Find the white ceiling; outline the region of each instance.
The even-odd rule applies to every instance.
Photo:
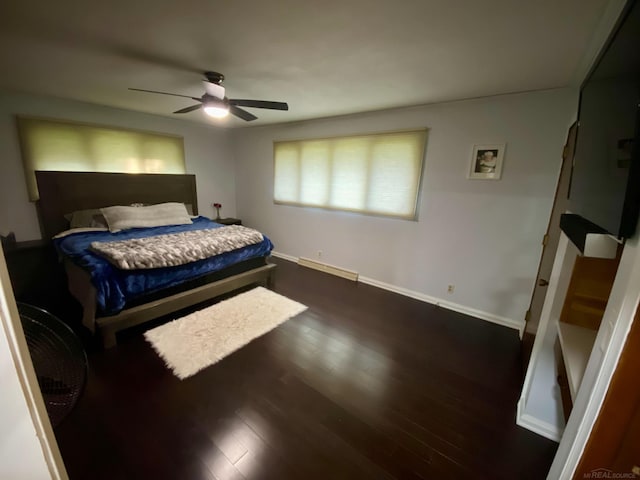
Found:
[[[251,109],[260,119],[249,124],[235,118],[216,121],[205,117],[201,111],[185,114],[181,118],[233,127],[298,120],[505,93],[567,86],[574,80],[608,0],[281,0],[277,1],[254,0],[19,0],[2,2],[0,9],[0,89],[43,94],[163,115],[192,104],[191,100],[129,91],[128,86],[198,96],[202,96],[201,71],[213,70],[225,73],[228,97],[288,101],[290,112]]]

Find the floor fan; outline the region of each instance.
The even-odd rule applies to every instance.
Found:
[[[18,310],[34,368],[47,410],[50,419],[53,426],[57,426],[74,407],[83,391],[86,382],[87,372],[87,357],[81,342],[71,329],[58,318],[45,310],[23,303],[18,303]]]

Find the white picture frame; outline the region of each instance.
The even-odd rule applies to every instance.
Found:
[[[501,178],[505,152],[506,148],[506,144],[478,144],[474,145],[467,175],[467,179],[498,180]]]

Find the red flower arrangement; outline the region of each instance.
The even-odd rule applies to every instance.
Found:
[[[220,215],[219,213],[222,206],[222,204],[220,203],[213,203],[213,206],[216,210],[216,219],[220,219]]]

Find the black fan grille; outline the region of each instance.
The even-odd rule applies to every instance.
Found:
[[[80,341],[70,328],[51,313],[33,306],[19,303],[18,307],[24,332],[38,381],[51,422],[56,427],[74,407],[84,388],[87,374],[87,360],[85,352]]]

